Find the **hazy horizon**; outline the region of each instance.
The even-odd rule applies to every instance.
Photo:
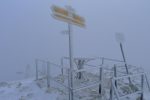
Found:
[[[69,4],[75,9],[76,13],[80,15],[85,18],[86,22],[86,28],[80,28],[73,25],[73,39],[74,57],[95,57],[100,56],[110,58],[118,59],[122,60],[122,58],[119,46],[115,39],[115,33],[118,32],[124,33],[125,39],[124,45],[125,55],[129,64],[136,65],[144,68],[147,73],[150,71],[149,65],[150,47],[149,45],[150,41],[149,36],[150,30],[150,14],[149,12],[150,8],[149,3],[150,5],[150,0],[113,0],[109,1],[105,0],[96,0],[92,1],[82,0],[71,0],[70,4],[68,0],[11,0],[1,0],[0,3],[0,67],[0,81],[22,79],[23,76],[17,76],[16,72],[21,72],[25,71],[25,67],[29,64],[34,68],[34,60],[37,58],[53,61],[52,62],[60,63],[59,59],[63,56],[68,56],[68,36],[61,33],[62,31],[67,29],[67,24],[63,22],[58,21],[52,18],[51,6],[56,5],[62,7],[64,7]]]

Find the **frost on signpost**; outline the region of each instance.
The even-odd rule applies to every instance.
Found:
[[[116,40],[119,44],[124,42],[125,41],[124,34],[122,33],[116,33]]]
[[[75,13],[73,8],[71,6],[67,6],[66,9],[56,6],[52,6],[52,10],[53,14],[52,15],[55,19],[68,23],[68,27],[69,41],[69,51],[70,65],[70,69],[71,71],[69,77],[70,75],[70,85],[69,83],[70,87],[69,85],[70,89],[69,100],[73,100],[73,78],[72,74],[73,66],[73,53],[72,38],[73,38],[72,35],[72,25],[76,25],[82,27],[86,26],[85,25],[85,21],[84,18],[81,17]]]
[[[53,15],[52,13],[53,18],[54,18],[61,21],[75,25],[81,27],[85,27],[85,22],[84,18],[80,16],[75,13],[74,8],[73,10],[70,6],[66,6],[67,9],[66,9],[56,6],[55,7],[53,4],[52,9]]]

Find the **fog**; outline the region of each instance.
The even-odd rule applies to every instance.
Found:
[[[6,0],[0,0],[0,81],[21,79],[25,76],[19,72],[24,72],[28,63],[33,68],[35,67],[34,62],[35,59],[38,58],[51,61],[56,63],[60,63],[59,59],[63,56],[68,56],[68,36],[61,33],[62,31],[67,29],[67,24],[63,22],[58,21],[52,18],[51,13],[52,15],[51,9],[50,9],[52,5],[57,5],[61,7],[65,7],[67,5],[71,5],[75,9],[76,13],[85,18],[86,22],[86,27],[84,28],[73,26],[73,53],[74,57],[96,57],[100,56],[122,60],[122,58],[119,46],[115,39],[115,33],[118,32],[124,33],[125,38],[124,47],[125,55],[128,63],[133,65],[142,66],[148,73],[150,70],[149,65],[150,47],[149,45],[150,41],[149,36],[150,30],[150,0],[69,0]],[[34,70],[32,70],[32,71],[34,75]]]

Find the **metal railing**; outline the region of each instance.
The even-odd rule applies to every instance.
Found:
[[[111,80],[112,84],[111,92],[112,90],[111,94],[110,98],[111,96],[110,100],[114,100],[113,91],[115,93],[117,100],[120,100],[124,98],[132,96],[136,94],[141,94],[141,98],[140,96],[141,99],[139,100],[145,100],[143,99],[144,87],[144,82],[145,84],[144,78],[146,80],[146,84],[148,87],[150,91],[149,83],[147,79],[145,78],[147,78],[145,73],[140,73],[138,74],[128,75],[120,77],[116,77],[112,78],[112,82]],[[116,87],[116,82],[119,80],[129,78],[130,77],[132,79],[136,77],[139,77],[137,78],[141,77],[140,86],[141,87],[136,87],[137,88],[139,88],[135,91],[133,91],[133,90],[130,86],[133,86],[135,87],[134,85],[134,82],[133,84],[129,84],[129,87],[131,88],[130,90],[129,94],[123,95],[121,95],[119,94],[118,85]]]
[[[144,84],[144,79],[146,80],[147,87],[148,87],[150,91],[150,87],[146,74],[140,72],[127,74],[125,70],[125,72],[123,72],[117,69],[122,68],[124,68],[125,67],[124,62],[119,60],[106,58],[102,57],[94,58],[81,58],[82,60],[86,60],[86,63],[83,65],[87,67],[86,68],[80,69],[76,69],[70,70],[70,68],[66,65],[64,65],[64,60],[66,59],[70,59],[67,57],[63,57],[61,60],[61,64],[56,64],[49,61],[39,60],[41,59],[36,59],[35,63],[36,65],[36,80],[40,79],[39,78],[38,67],[39,69],[39,62],[45,63],[46,67],[46,71],[45,75],[46,75],[47,86],[48,88],[52,87],[52,86],[51,82],[55,82],[59,84],[61,86],[68,90],[68,93],[65,93],[69,95],[69,92],[75,92],[82,91],[82,90],[94,87],[99,88],[98,92],[100,96],[102,92],[102,91],[106,89],[103,85],[105,85],[101,83],[105,83],[104,80],[105,82],[104,78],[108,78],[110,81],[111,79],[111,87],[107,88],[111,91],[110,94],[110,100],[114,100],[113,92],[114,92],[118,100],[119,100],[122,98],[129,96],[131,94],[124,96],[120,97],[120,96],[117,89],[118,85],[118,80],[127,78],[131,78],[137,76],[145,77],[143,78],[141,78],[141,84]],[[77,85],[76,86],[75,82],[81,82],[75,76],[80,72],[85,74],[86,78],[88,78],[88,81],[84,81],[87,83],[85,84],[79,83],[81,84]],[[70,74],[68,73],[72,72],[73,74],[73,87],[70,87]],[[92,61],[96,60],[102,62],[98,65],[89,64],[88,62]],[[133,69],[137,70],[141,68],[137,68],[136,66],[128,65],[130,69],[133,67]],[[107,62],[112,62],[113,64],[113,66],[109,66],[105,64]],[[141,91],[134,92],[135,94],[140,93],[142,92],[141,96],[142,94],[143,96],[143,90]],[[97,73],[96,73],[90,70],[95,70],[96,68]],[[106,73],[110,73],[109,76],[110,77],[107,77]],[[73,60],[80,60],[80,58],[76,58]],[[88,75],[93,75],[93,79],[89,77],[92,77]],[[123,75],[119,76],[120,72]],[[78,98],[75,96],[73,96],[73,98]],[[117,64],[120,63],[119,65]],[[141,86],[142,88],[142,85]]]

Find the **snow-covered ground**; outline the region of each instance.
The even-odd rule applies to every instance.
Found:
[[[47,92],[49,91],[43,88],[40,88],[34,80],[30,79],[27,80],[21,81],[11,82],[9,83],[5,82],[1,82],[0,85],[0,100],[57,100],[58,95],[55,91],[51,92]]]
[[[33,79],[26,79],[26,80],[10,82],[9,83],[5,82],[0,82],[0,100],[67,100],[65,99],[61,99],[63,95],[62,95],[58,89],[54,88],[47,89],[46,84],[44,82],[40,81],[36,81]],[[150,100],[150,94],[149,92],[145,92],[144,96],[144,100]],[[65,98],[69,97],[67,96],[67,94]],[[78,99],[81,100],[83,99]],[[98,99],[93,99],[96,100]],[[83,100],[85,100],[84,98]],[[92,100],[91,98],[90,100]]]
[[[63,87],[63,85],[68,86],[68,76],[67,72],[68,70],[63,72],[65,72],[62,77],[61,71],[59,67],[58,68],[54,66],[54,67],[56,71],[51,71],[51,75],[50,75],[52,80],[50,80],[50,88],[47,88],[47,81],[45,75],[39,75],[43,77],[39,77],[35,82],[35,79],[31,78],[18,81],[6,82],[0,82],[0,100],[68,100],[68,88]],[[80,79],[77,78],[78,73],[77,72],[73,72],[74,80],[74,84],[73,85],[75,90],[74,95],[75,100],[109,100],[110,96],[111,80],[113,75],[113,69],[105,66],[105,70],[103,67],[102,84],[101,82],[102,86],[101,96],[99,93],[99,81],[100,83],[99,76],[99,70],[93,68],[91,68],[95,70],[87,69],[85,73],[85,69],[82,73],[82,78]],[[133,76],[135,77],[131,77],[131,82],[136,83],[133,87],[133,84],[129,84],[128,81],[128,77],[122,79],[117,81],[118,86],[117,87],[119,95],[122,96],[126,95],[126,93],[132,95],[130,95],[129,99],[128,97],[120,100],[139,100],[141,99],[136,99],[142,96],[139,94],[130,94],[135,91],[142,91],[141,88],[141,77],[137,76]],[[144,71],[141,69],[136,67],[130,66],[129,69],[132,74],[136,74],[141,73]],[[150,93],[147,88],[146,84],[143,84],[146,86],[143,86],[144,90],[144,100],[150,100]],[[124,67],[119,67],[118,70],[119,73],[117,74],[119,78],[119,76],[124,76],[122,74],[124,71]],[[91,87],[85,88],[83,87],[85,86],[89,86]],[[95,84],[95,83],[98,85],[93,85],[91,86],[91,84]],[[58,82],[54,82],[54,80],[56,81]]]

